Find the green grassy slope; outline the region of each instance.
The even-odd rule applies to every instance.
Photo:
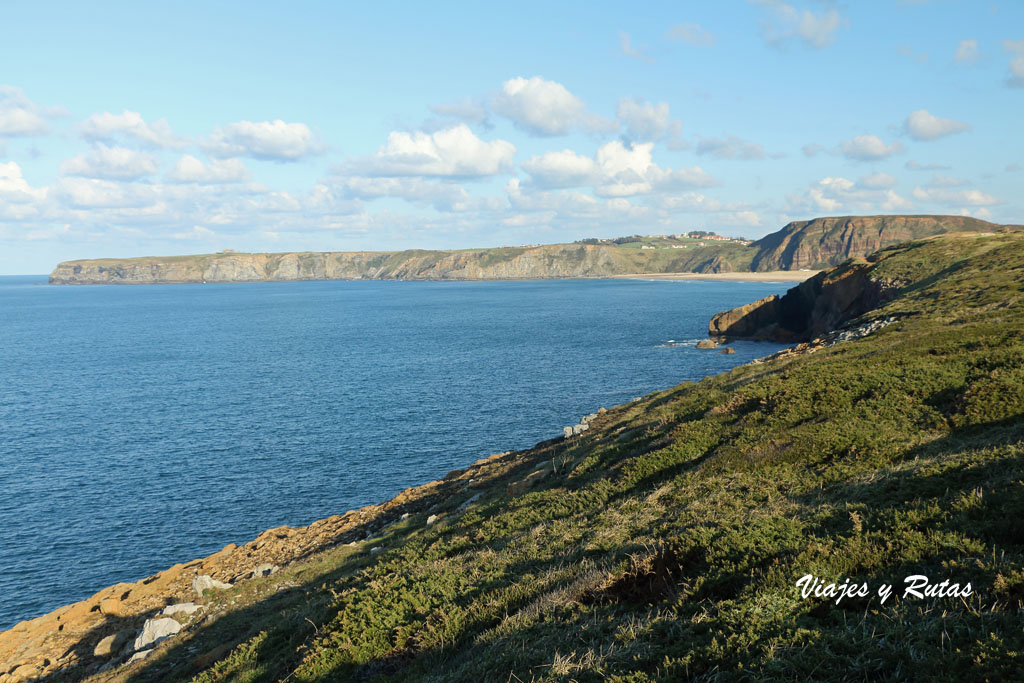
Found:
[[[601,415],[582,437],[550,442],[511,456],[512,472],[469,483],[465,494],[441,504],[431,526],[422,512],[357,542],[216,597],[222,616],[142,664],[99,676],[104,679],[233,681],[287,680],[420,681],[857,679],[870,680],[1015,678],[1021,672],[1024,642],[1020,616],[1024,601],[1024,432],[1024,234],[954,235],[887,249],[878,256],[878,274],[905,284],[899,296],[864,319],[895,317],[899,321],[869,336],[806,354],[751,365],[649,396]],[[963,599],[854,598],[840,602],[800,598],[794,582],[809,572],[826,579],[894,583],[901,597],[904,576],[915,574],[972,585],[974,595]],[[505,489],[533,471],[544,472],[527,492]],[[463,512],[456,509],[474,490],[484,495]]]

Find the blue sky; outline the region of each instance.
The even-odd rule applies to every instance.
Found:
[[[1024,3],[891,0],[842,4],[819,0],[738,0],[718,3],[441,3],[274,3],[3,3],[5,32],[0,53],[0,273],[43,273],[65,259],[207,252],[226,248],[253,251],[455,248],[707,229],[730,235],[763,236],[791,220],[826,215],[893,213],[969,214],[997,222],[1024,223]]]

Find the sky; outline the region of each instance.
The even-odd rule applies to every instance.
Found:
[[[698,2],[337,3],[331,2],[22,3],[5,0],[0,55],[0,274],[46,273],[68,259],[241,251],[440,249],[565,242],[584,238],[710,230],[729,236],[761,237],[792,221],[822,216],[908,213],[970,215],[1000,223],[1024,223],[1024,2],[757,0]]]

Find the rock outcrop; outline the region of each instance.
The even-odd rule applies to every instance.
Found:
[[[526,475],[531,487],[540,477],[533,470],[537,462],[511,450],[478,460],[464,470],[455,470],[443,479],[405,490],[389,501],[320,520],[304,528],[282,527],[269,530],[243,546],[230,545],[208,557],[177,565],[138,582],[114,584],[85,600],[18,624],[0,635],[0,683],[12,683],[53,677],[59,680],[79,680],[98,671],[143,660],[183,635],[196,624],[216,620],[221,613],[210,608],[219,591],[232,591],[231,583],[249,580],[274,580],[274,575],[323,551],[344,545],[357,546],[391,525],[418,513],[427,525],[467,511],[487,494],[488,486],[504,488]],[[540,463],[548,468],[555,440],[539,444]],[[195,667],[202,668],[205,654],[196,658]]]
[[[709,323],[709,335],[721,339],[745,338],[786,343],[805,342],[836,329],[839,325],[876,307],[893,296],[898,289],[898,284],[872,277],[873,265],[862,258],[818,274],[791,289],[782,297],[772,296],[738,308],[716,314]]]
[[[754,253],[748,246],[732,243],[710,243],[703,247],[684,250],[643,250],[622,248],[612,245],[560,244],[532,247],[450,251],[411,250],[398,252],[315,252],[264,254],[231,252],[189,256],[83,260],[65,262],[58,265],[49,278],[52,284],[123,284],[382,279],[415,280],[495,280],[600,277],[631,274],[685,272],[716,273],[735,269],[746,270]],[[738,253],[729,262],[721,256],[723,249]]]
[[[989,232],[999,229],[1001,226],[970,217],[933,215],[897,215],[893,216],[854,216],[818,218],[808,221],[793,221],[780,230],[753,243],[758,250],[750,267],[754,271],[817,269],[838,265],[852,257],[865,256],[889,245],[949,232]]]

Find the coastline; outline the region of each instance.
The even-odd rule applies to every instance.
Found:
[[[788,271],[745,272],[703,273],[661,273],[616,275],[607,277],[618,279],[683,280],[727,281],[760,282],[786,281],[791,282],[801,282],[818,274],[821,270],[806,270]]]

